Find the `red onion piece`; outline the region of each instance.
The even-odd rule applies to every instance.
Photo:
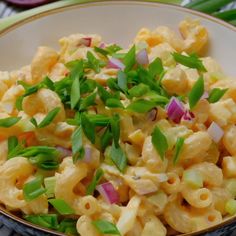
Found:
[[[215,143],[218,143],[221,139],[223,137],[224,133],[223,129],[216,123],[214,122],[212,122],[207,131],[210,136]]]
[[[106,46],[107,45],[103,42],[101,42],[100,46],[99,44],[99,48],[100,48],[104,49]]]
[[[136,61],[137,59],[138,64],[145,65],[149,64],[148,54],[146,49],[145,48],[141,50],[137,53],[136,57]]]
[[[101,184],[96,187],[97,190],[108,203],[112,204],[116,203],[115,204],[119,202],[119,195],[117,191],[116,191],[114,187],[110,182],[106,182],[106,183]]]
[[[110,68],[123,70],[125,67],[125,65],[119,60],[115,58],[110,58],[107,65],[107,68]]]
[[[184,113],[183,117],[182,115],[182,120],[185,121],[193,121],[193,120],[195,117],[194,113],[188,110],[187,109]]]
[[[63,158],[70,156],[72,156],[72,150],[70,149],[59,146],[56,146],[56,148],[60,153],[60,157]]]
[[[80,45],[85,45],[83,46],[90,47],[91,46],[92,38],[90,37],[84,37],[86,38],[81,38],[80,41]]]
[[[166,106],[167,114],[169,118],[170,119],[174,122],[176,123],[180,123],[181,119],[185,112],[184,106],[183,106],[182,102],[179,101],[176,97],[172,97],[168,105]]]
[[[205,91],[200,99],[208,99],[209,97],[209,93],[206,91]]]

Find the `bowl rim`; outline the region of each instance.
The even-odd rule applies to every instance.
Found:
[[[41,18],[68,10],[85,8],[96,6],[102,6],[106,5],[110,6],[115,5],[128,5],[132,4],[137,5],[145,5],[155,7],[165,7],[184,12],[190,13],[196,16],[196,17],[200,17],[216,23],[223,26],[236,33],[236,27],[220,19],[210,15],[195,10],[189,9],[179,5],[166,3],[156,2],[151,1],[153,0],[97,0],[91,1],[87,0],[90,2],[76,3],[72,3],[66,6],[56,6],[50,9],[47,9],[34,15],[21,19],[0,31],[0,38],[6,34],[18,28],[23,25],[33,21]],[[1,206],[0,207],[0,214],[1,214],[21,224],[38,230],[42,232],[58,236],[66,236],[65,234],[57,231],[45,228],[29,222],[19,217],[8,211]],[[177,234],[183,236],[194,236],[199,235],[219,229],[223,226],[228,225],[236,221],[236,216],[234,216],[222,221],[221,223],[202,230],[190,233],[182,234]]]

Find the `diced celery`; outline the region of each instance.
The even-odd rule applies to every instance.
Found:
[[[228,200],[225,206],[225,208],[226,212],[230,214],[231,215],[232,215],[236,214],[236,200],[232,199],[231,199],[229,200]]]
[[[183,181],[187,184],[194,188],[199,188],[203,187],[203,179],[201,173],[195,170],[186,170],[185,172],[184,170],[183,177]]]
[[[235,198],[236,196],[236,179],[227,179],[226,181],[225,179],[224,185],[226,189],[230,192],[233,198]]]
[[[46,196],[47,194],[48,198],[50,198],[54,197],[55,186],[56,182],[56,177],[54,176],[52,177],[48,177],[44,179],[44,184],[47,191],[46,192]]]

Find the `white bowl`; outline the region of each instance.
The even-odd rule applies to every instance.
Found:
[[[58,39],[64,36],[74,33],[96,33],[101,35],[106,42],[114,42],[126,46],[132,41],[138,30],[142,27],[147,27],[153,29],[160,25],[165,25],[177,30],[178,23],[186,17],[197,18],[201,20],[202,24],[206,26],[209,32],[211,41],[208,54],[214,58],[220,63],[227,74],[236,77],[236,68],[235,64],[236,60],[235,46],[236,38],[236,28],[222,21],[207,15],[176,6],[147,2],[125,1],[121,1],[104,2],[75,5],[61,8],[57,8],[28,18],[13,25],[0,33],[0,70],[13,70],[30,63],[33,56],[38,46],[43,45],[51,46],[57,48],[58,46]],[[45,232],[52,232],[25,222],[14,216],[0,209],[0,212],[10,219],[14,219],[25,227],[32,227]],[[207,230],[218,230],[222,232],[236,227],[231,218],[228,222],[224,223]],[[230,226],[225,225],[230,224]]]

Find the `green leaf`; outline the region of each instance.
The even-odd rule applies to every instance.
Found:
[[[101,72],[100,71],[100,67],[104,66],[102,62],[101,64],[101,61],[96,58],[89,50],[87,53],[87,67],[92,69],[97,73]]]
[[[194,68],[202,72],[206,72],[207,71],[202,62],[198,57],[194,55],[193,57],[193,55],[187,56],[181,54],[175,53],[172,54],[176,62],[177,62],[185,66],[190,68]]]
[[[129,105],[128,106],[126,109],[133,112],[141,113],[145,113],[149,111],[155,107],[156,107],[156,103],[155,102],[142,99],[138,100],[137,100],[133,102]]]
[[[194,85],[188,96],[190,109],[192,110],[196,105],[202,96],[204,92],[204,82],[203,77],[200,77]]]
[[[110,108],[124,108],[124,107],[120,100],[115,98],[108,98],[106,101],[105,105]]]
[[[86,136],[91,142],[92,143],[94,144],[95,142],[95,126],[89,119],[86,115],[82,113],[81,116],[81,123],[83,130],[83,132]]]
[[[83,131],[82,133],[82,128],[81,126],[77,128],[76,128],[72,135],[71,139],[72,143],[73,162],[74,163],[76,163],[78,159],[82,159],[84,155],[84,151],[82,139]]]
[[[24,97],[23,95],[18,97],[17,98],[15,104],[16,107],[18,111],[22,111],[23,110],[22,106]]]
[[[99,85],[97,86],[98,88],[98,93],[100,97],[104,104],[105,102],[106,104],[106,100],[110,98],[112,98],[112,96],[103,86]]]
[[[128,88],[127,85],[127,77],[126,75],[123,71],[119,70],[117,76],[117,83],[121,90],[125,92],[126,92]]]
[[[0,127],[3,127],[8,128],[16,124],[21,118],[22,117],[10,117],[6,118],[0,119]]]
[[[119,146],[120,130],[120,118],[118,114],[115,114],[110,121],[111,129],[113,136],[114,143],[116,148],[120,147]]]
[[[46,189],[42,187],[42,180],[43,182],[42,176],[37,176],[36,178],[24,184],[23,188],[23,192],[25,200],[27,201],[31,201],[35,199],[40,196],[46,192]]]
[[[227,91],[229,89],[225,89],[215,88],[210,92],[209,97],[208,99],[209,103],[215,103],[219,101],[224,95]]]
[[[40,123],[37,127],[39,128],[43,128],[47,126],[54,120],[56,116],[59,112],[60,111],[60,107],[55,107],[57,108],[52,109]]]
[[[37,225],[47,228],[52,229],[58,229],[58,222],[57,215],[55,214],[41,214],[39,215],[28,215],[24,216],[24,220],[25,219],[30,222]]]
[[[44,185],[46,189],[46,194],[48,198],[54,197],[55,193],[56,177],[57,176],[51,176],[53,177],[48,177],[44,179]]]
[[[136,49],[134,44],[133,47],[128,51],[123,60],[123,62],[125,66],[125,72],[126,72],[130,71],[135,64],[136,62]]]
[[[136,97],[140,97],[144,95],[149,91],[150,91],[149,86],[148,86],[145,84],[141,83],[137,85],[128,90],[128,92],[131,98]]]
[[[87,117],[90,121],[91,122],[96,126],[100,126],[104,127],[105,125],[105,127],[110,124],[110,117],[109,117],[105,115],[99,114],[87,114]]]
[[[173,159],[173,163],[175,164],[177,163],[181,152],[184,144],[184,140],[186,140],[182,137],[178,137],[176,142],[174,155]]]
[[[78,103],[80,99],[80,79],[83,74],[83,61],[81,60],[79,61],[75,61],[73,62],[73,66],[70,73],[70,77],[73,82],[72,83],[70,94],[71,109],[74,109]]]
[[[10,136],[8,139],[8,158],[10,154],[15,148],[16,148],[18,144],[18,140],[16,136]]]
[[[85,110],[90,106],[96,105],[95,101],[96,97],[96,92],[93,93],[86,97],[82,99],[81,98],[81,102],[79,108],[80,111],[84,111]]]
[[[109,128],[106,128],[106,129],[102,136],[101,137],[100,142],[101,140],[101,149],[103,150],[107,149],[105,148],[110,145],[113,138],[113,137],[112,133]]]
[[[92,223],[96,228],[99,232],[99,233],[103,234],[120,235],[121,235],[119,231],[116,226],[116,225],[113,224],[105,220],[95,220],[97,221],[93,221]]]
[[[152,133],[152,143],[156,150],[159,154],[162,160],[164,160],[165,154],[166,150],[167,152],[168,146],[167,140],[165,136],[157,126],[156,126],[153,132]]]
[[[75,212],[64,200],[60,199],[51,199],[47,201],[62,215],[65,215],[74,214]]]
[[[82,94],[86,93],[90,93],[93,92],[97,85],[96,81],[95,81],[91,79],[86,79],[85,81],[81,83],[80,88],[80,93]]]
[[[164,70],[163,65],[161,59],[157,57],[152,63],[151,62],[148,68],[149,69],[149,73],[152,77],[153,78],[154,78],[155,80],[156,76],[160,76],[162,74]]]
[[[116,147],[114,141],[111,148],[111,159],[112,161],[116,166],[119,170],[120,172],[124,173],[125,170],[127,166],[127,157],[123,150],[119,146],[118,148]]]
[[[93,195],[94,191],[96,187],[100,181],[104,174],[103,170],[101,169],[97,169],[97,170],[91,182],[88,186],[86,191],[86,195]]]

